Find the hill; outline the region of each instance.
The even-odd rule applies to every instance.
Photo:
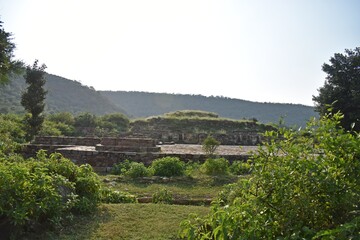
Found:
[[[52,113],[66,111],[76,114],[82,112],[87,112],[100,115],[117,112],[121,112],[126,114],[133,118],[148,117],[181,110],[198,110],[217,113],[220,117],[235,119],[256,119],[263,123],[277,123],[282,116],[287,126],[303,126],[313,116],[318,116],[313,107],[295,104],[264,103],[254,102],[237,99],[222,97],[208,97],[200,95],[186,95],[161,93],[114,91],[96,91],[94,88],[82,85],[80,82],[69,80],[65,78],[50,74],[46,74],[47,81],[45,87],[48,91],[46,102],[46,113]],[[26,87],[25,81],[22,76],[16,76],[11,78],[10,84],[4,86],[0,86],[0,113],[20,113],[24,112],[23,108],[20,103],[21,94]]]
[[[116,106],[109,101],[109,100],[94,89],[83,85],[80,82],[69,80],[65,78],[50,74],[46,74],[46,81],[45,88],[48,92],[46,99],[46,106],[45,111],[48,113],[62,112],[66,111],[75,114],[83,112],[87,112],[99,115],[110,113],[119,112],[126,113],[123,109]],[[25,79],[21,76],[13,76],[9,84],[8,85],[0,86],[0,113],[23,113],[24,110],[20,103],[21,95],[26,88]]]
[[[284,119],[286,125],[291,126],[304,126],[309,119],[314,116],[318,116],[313,107],[303,105],[295,104],[265,103],[254,102],[242,100],[223,97],[209,97],[198,95],[189,95],[171,94],[159,93],[137,92],[115,91],[100,91],[102,95],[108,98],[113,104],[126,110],[129,115],[135,118],[152,116],[180,110],[199,110],[218,113],[222,117],[236,119],[256,119],[263,123],[278,123],[281,117]]]

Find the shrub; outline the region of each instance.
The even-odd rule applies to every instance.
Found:
[[[101,202],[106,203],[114,203],[112,204],[121,203],[136,203],[137,201],[136,197],[135,196],[128,193],[117,191],[107,188],[103,188],[102,190],[101,188]]]
[[[200,169],[201,165],[199,162],[188,161],[185,165],[185,175],[188,176],[192,176],[197,173]]]
[[[214,158],[210,158],[205,161],[205,162],[201,167],[202,170],[205,174],[210,175],[227,175],[229,172],[229,161],[224,158],[220,158],[212,159]]]
[[[131,165],[131,161],[127,160],[124,161],[117,164],[114,164],[112,168],[111,173],[117,175],[122,175],[124,174],[130,169]]]
[[[249,161],[248,162],[238,161],[233,161],[229,168],[229,169],[232,174],[239,175],[249,174],[251,170],[251,165]]]
[[[133,178],[144,177],[151,176],[150,170],[149,169],[145,167],[143,163],[133,162],[131,164],[130,162],[130,167],[125,173],[125,175],[130,177]]]
[[[173,196],[172,193],[165,188],[162,188],[155,192],[152,196],[152,202],[155,203],[167,204],[171,204],[173,200]]]
[[[183,221],[181,236],[190,239],[360,239],[360,216],[358,203],[360,198],[360,140],[359,133],[353,132],[346,132],[338,126],[343,116],[339,113],[332,115],[328,114],[320,119],[310,121],[305,129],[301,130],[282,129],[265,133],[268,140],[253,157],[254,163],[250,179],[242,179],[236,186],[231,186],[212,207],[211,214],[203,219],[195,218]]]
[[[166,157],[152,161],[151,167],[155,176],[163,176],[167,177],[176,176],[180,176],[184,175],[185,169],[185,163],[180,160],[179,158],[175,157]]]
[[[73,212],[90,212],[96,207],[100,199],[100,180],[89,165],[77,166],[69,160],[64,158],[59,154],[53,154],[48,157],[43,150],[39,152],[36,158],[25,160],[17,156],[2,158],[0,160],[0,216],[15,226],[32,226],[41,223],[53,223],[60,224],[63,218],[70,215]]]
[[[221,143],[212,137],[211,136],[207,136],[207,138],[203,141],[202,148],[205,153],[209,156],[211,156],[213,155],[220,144]]]

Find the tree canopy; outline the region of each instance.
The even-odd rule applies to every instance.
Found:
[[[44,117],[43,113],[45,105],[44,101],[47,92],[44,87],[46,81],[44,77],[45,71],[46,66],[44,65],[38,66],[38,61],[36,60],[32,66],[27,66],[25,78],[28,85],[27,90],[23,93],[22,97],[21,102],[25,109],[30,115],[25,118],[29,128],[27,136],[29,140],[39,132],[44,121]]]
[[[330,63],[323,63],[322,70],[327,74],[324,86],[318,89],[319,95],[317,96],[313,96],[313,101],[315,102],[317,111],[322,115],[326,114],[330,106],[333,113],[340,111],[344,114],[344,118],[340,124],[346,129],[350,129],[353,128],[358,131],[360,130],[360,58],[360,47],[358,47],[353,50],[346,49],[344,54],[340,53],[336,53],[333,57],[330,58]]]
[[[9,77],[8,77],[10,73],[19,73],[22,67],[22,62],[13,59],[14,57],[13,52],[15,49],[15,45],[12,41],[12,34],[8,32],[6,32],[3,28],[3,23],[0,19],[0,84],[3,84],[8,82],[9,81]]]

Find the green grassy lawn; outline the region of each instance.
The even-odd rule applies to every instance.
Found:
[[[102,204],[96,213],[88,216],[75,217],[74,221],[70,226],[66,226],[63,231],[51,232],[47,232],[35,235],[28,235],[25,239],[48,239],[61,240],[116,239],[146,239],[150,240],[171,239],[176,239],[179,228],[179,224],[191,213],[195,213],[201,216],[205,216],[209,211],[209,207],[199,206],[187,206],[158,204]]]

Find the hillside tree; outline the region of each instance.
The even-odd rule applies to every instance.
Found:
[[[19,61],[13,59],[14,57],[13,53],[15,49],[15,45],[12,41],[12,34],[4,30],[2,21],[0,21],[0,85],[7,83],[9,80],[9,74],[14,73],[20,73],[21,70],[23,66],[23,62]]]
[[[322,70],[327,74],[324,86],[318,89],[319,96],[313,96],[313,100],[316,105],[316,109],[323,117],[327,112],[330,107],[333,113],[340,111],[345,115],[341,123],[342,127],[348,130],[353,128],[354,130],[359,131],[360,129],[360,47],[358,47],[353,50],[346,49],[344,54],[340,53],[336,53],[333,57],[330,58],[330,63],[323,63]]]
[[[45,105],[45,97],[47,92],[44,87],[46,81],[44,76],[46,67],[44,64],[40,66],[38,64],[38,60],[35,60],[34,65],[26,67],[26,71],[25,80],[28,85],[26,91],[22,94],[21,103],[22,105],[28,113],[26,116],[25,121],[27,125],[27,140],[31,140],[34,136],[38,134],[41,128],[44,121],[44,117],[43,113]]]

